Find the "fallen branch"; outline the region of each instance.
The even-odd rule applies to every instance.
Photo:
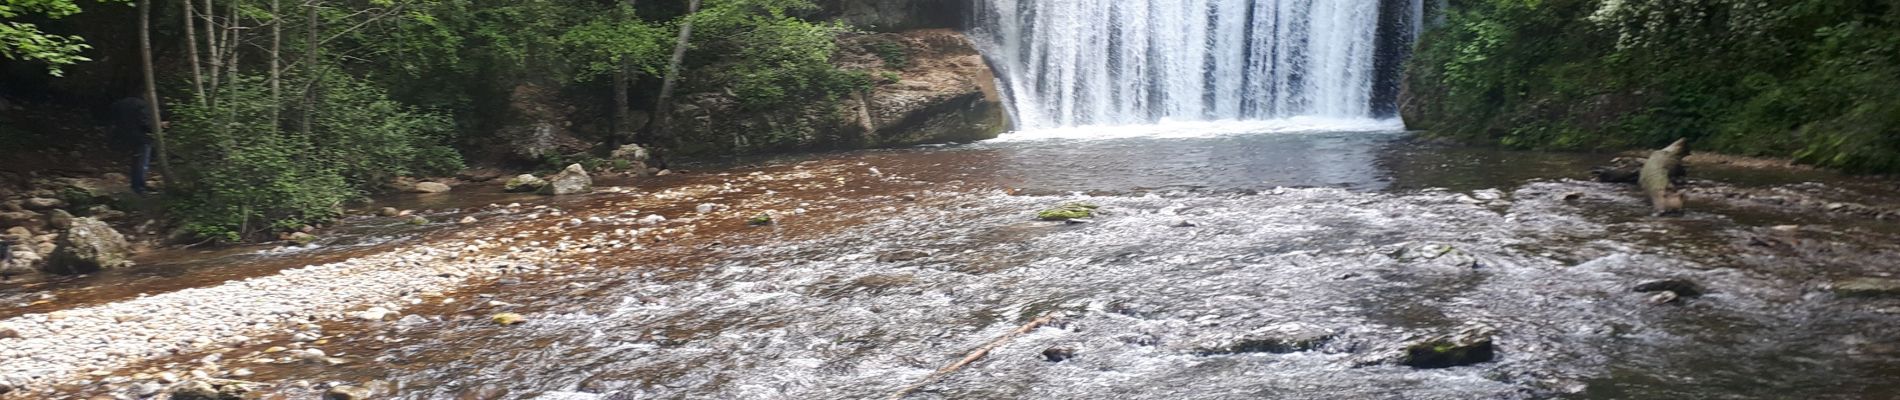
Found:
[[[889,398],[894,400],[904,398],[928,385],[933,384],[986,356],[989,352],[1001,346],[1016,337],[1026,333],[1052,321],[1054,316],[1047,315],[1036,319],[1002,336],[996,338],[972,351],[958,361],[936,371],[918,382],[904,388],[894,394]]]

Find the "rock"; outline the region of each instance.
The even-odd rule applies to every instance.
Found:
[[[1076,354],[1076,350],[1069,347],[1051,347],[1046,349],[1041,353],[1045,361],[1054,362],[1060,362],[1075,358]]]
[[[16,242],[24,242],[30,240],[33,235],[32,231],[24,227],[19,227],[11,227],[6,229],[4,234]]]
[[[768,213],[762,213],[747,220],[748,225],[759,226],[770,225],[774,223],[773,217]]]
[[[401,215],[401,211],[399,209],[392,207],[384,207],[379,210],[378,215],[385,217],[395,217]]]
[[[366,400],[370,398],[371,392],[368,388],[344,385],[334,387],[326,391],[323,395],[323,400]]]
[[[0,212],[0,227],[22,227],[31,230],[37,231],[44,228],[46,224],[43,216],[39,213],[31,211],[14,211],[12,212]]]
[[[659,171],[654,173],[654,176],[667,176],[672,174],[673,172],[669,169],[663,169]]]
[[[1283,354],[1316,350],[1332,341],[1335,336],[1333,332],[1316,327],[1300,324],[1287,324],[1264,328],[1248,333],[1235,340],[1224,344],[1203,347],[1196,352],[1202,355],[1240,354],[1245,353],[1262,353]]]
[[[908,261],[924,258],[931,255],[927,252],[916,250],[900,250],[882,254],[878,256],[877,261],[885,263]]]
[[[66,206],[66,202],[60,199],[48,198],[30,198],[24,200],[21,204],[26,210],[47,210],[61,208]]]
[[[1081,203],[1069,203],[1053,208],[1043,210],[1037,213],[1038,219],[1046,221],[1064,221],[1074,219],[1082,219],[1094,217],[1094,211],[1100,207],[1087,203]]]
[[[316,241],[318,237],[309,233],[301,232],[296,232],[289,235],[288,239],[292,242],[301,245],[307,245]]]
[[[470,224],[478,222],[478,218],[471,216],[466,216],[460,220],[459,223],[464,224]]]
[[[659,215],[648,215],[641,218],[638,222],[644,225],[654,225],[662,223],[668,220],[664,217]]]
[[[696,206],[696,212],[703,214],[711,213],[716,211],[721,207],[717,204],[703,203]]]
[[[1643,163],[1641,159],[1625,157],[1619,157],[1611,160],[1609,164],[1593,168],[1591,172],[1597,182],[1634,184],[1638,182]]]
[[[1832,290],[1837,297],[1852,298],[1900,298],[1900,279],[1882,278],[1854,278],[1835,281],[1832,285]]]
[[[141,382],[133,386],[131,392],[132,393],[139,397],[150,397],[163,391],[164,387],[163,385],[156,382]]]
[[[359,312],[354,315],[357,319],[368,321],[382,321],[392,319],[399,314],[381,307],[372,307],[364,311]]]
[[[579,164],[572,164],[548,180],[547,186],[541,189],[539,193],[558,196],[565,195],[583,194],[590,192],[592,188],[592,181],[586,170]]]
[[[205,382],[199,381],[192,381],[177,386],[172,389],[171,398],[175,400],[218,400],[218,393],[216,388]]]
[[[430,222],[427,218],[420,216],[412,216],[405,222],[412,225],[425,225]]]
[[[1682,296],[1672,291],[1658,291],[1645,300],[1651,304],[1657,305],[1673,303],[1679,300]]]
[[[1641,293],[1668,292],[1672,292],[1681,297],[1697,297],[1702,295],[1707,292],[1703,287],[1696,283],[1685,279],[1663,279],[1644,282],[1634,287],[1633,291]]]
[[[636,144],[626,144],[612,151],[610,155],[611,159],[619,161],[624,161],[627,165],[622,169],[645,175],[650,175],[648,163],[651,159],[651,154],[649,150]]]
[[[448,192],[453,189],[446,184],[435,182],[421,182],[416,184],[412,190],[413,192],[422,193],[443,193]]]
[[[70,213],[62,209],[54,209],[46,213],[48,226],[56,230],[63,230],[70,229],[75,217]]]
[[[516,313],[499,313],[491,316],[491,321],[504,326],[514,325],[522,323],[526,321],[526,318]]]
[[[73,223],[73,227],[59,236],[57,240],[57,248],[48,261],[46,268],[48,272],[77,274],[90,273],[105,269],[118,268],[130,266],[130,245],[122,235],[101,221],[91,218],[76,218]]]
[[[10,326],[0,325],[0,339],[10,339],[19,338],[23,337],[18,333],[18,331]]]
[[[1495,349],[1493,343],[1494,329],[1484,326],[1473,326],[1452,334],[1433,338],[1407,345],[1399,360],[1399,364],[1421,369],[1446,368],[1488,362],[1495,358]]]
[[[529,174],[522,174],[508,180],[504,185],[505,192],[521,193],[536,192],[547,186],[548,182],[533,175]]]

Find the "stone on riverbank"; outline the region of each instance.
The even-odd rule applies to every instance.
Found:
[[[324,393],[323,400],[365,400],[370,398],[371,394],[369,389],[363,387],[351,386],[337,386],[330,389]]]
[[[451,191],[451,187],[445,184],[436,182],[422,182],[415,184],[415,185],[412,191],[418,193],[430,194],[437,193],[443,193]]]
[[[1832,286],[1833,291],[1838,297],[1853,298],[1900,298],[1900,279],[1880,278],[1853,278],[1834,282]]]
[[[1485,326],[1469,327],[1457,333],[1433,338],[1407,345],[1400,359],[1399,364],[1421,369],[1446,368],[1488,362],[1495,358],[1495,350],[1492,338],[1496,333],[1493,329]]]
[[[93,218],[78,218],[73,221],[73,227],[60,235],[56,242],[57,246],[46,266],[46,271],[54,273],[80,274],[96,272],[100,270],[130,266],[130,245],[121,234],[103,222]]]
[[[749,225],[758,226],[770,225],[775,222],[772,216],[767,213],[762,213],[747,220]]]
[[[531,174],[522,174],[508,180],[504,185],[504,191],[514,193],[525,193],[536,192],[547,186],[548,182]]]
[[[548,180],[548,184],[539,191],[543,194],[559,196],[564,195],[584,194],[592,191],[592,181],[585,168],[578,164],[571,164],[562,171]]]
[[[1046,221],[1064,221],[1074,219],[1090,218],[1094,216],[1094,211],[1100,207],[1093,204],[1076,202],[1078,203],[1069,203],[1053,208],[1043,210],[1037,213],[1038,219]]]

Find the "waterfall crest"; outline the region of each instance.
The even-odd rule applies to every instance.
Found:
[[[1165,120],[1273,119],[1300,116],[1359,118],[1390,116],[1396,93],[1398,69],[1417,34],[1417,0],[976,0],[973,34],[998,72],[1017,123],[1022,130],[1088,125],[1142,124]]]

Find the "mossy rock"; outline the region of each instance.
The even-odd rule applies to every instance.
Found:
[[[1100,207],[1093,204],[1076,202],[1078,203],[1069,203],[1053,208],[1043,210],[1037,213],[1038,219],[1046,221],[1063,221],[1075,219],[1093,218],[1095,210]]]
[[[1495,332],[1486,326],[1467,329],[1455,334],[1434,338],[1406,346],[1404,353],[1400,360],[1400,364],[1422,369],[1446,368],[1469,365],[1492,361],[1495,357],[1495,349],[1491,338]]]
[[[762,213],[747,220],[749,225],[759,226],[770,225],[775,222],[773,218],[770,214]]]

